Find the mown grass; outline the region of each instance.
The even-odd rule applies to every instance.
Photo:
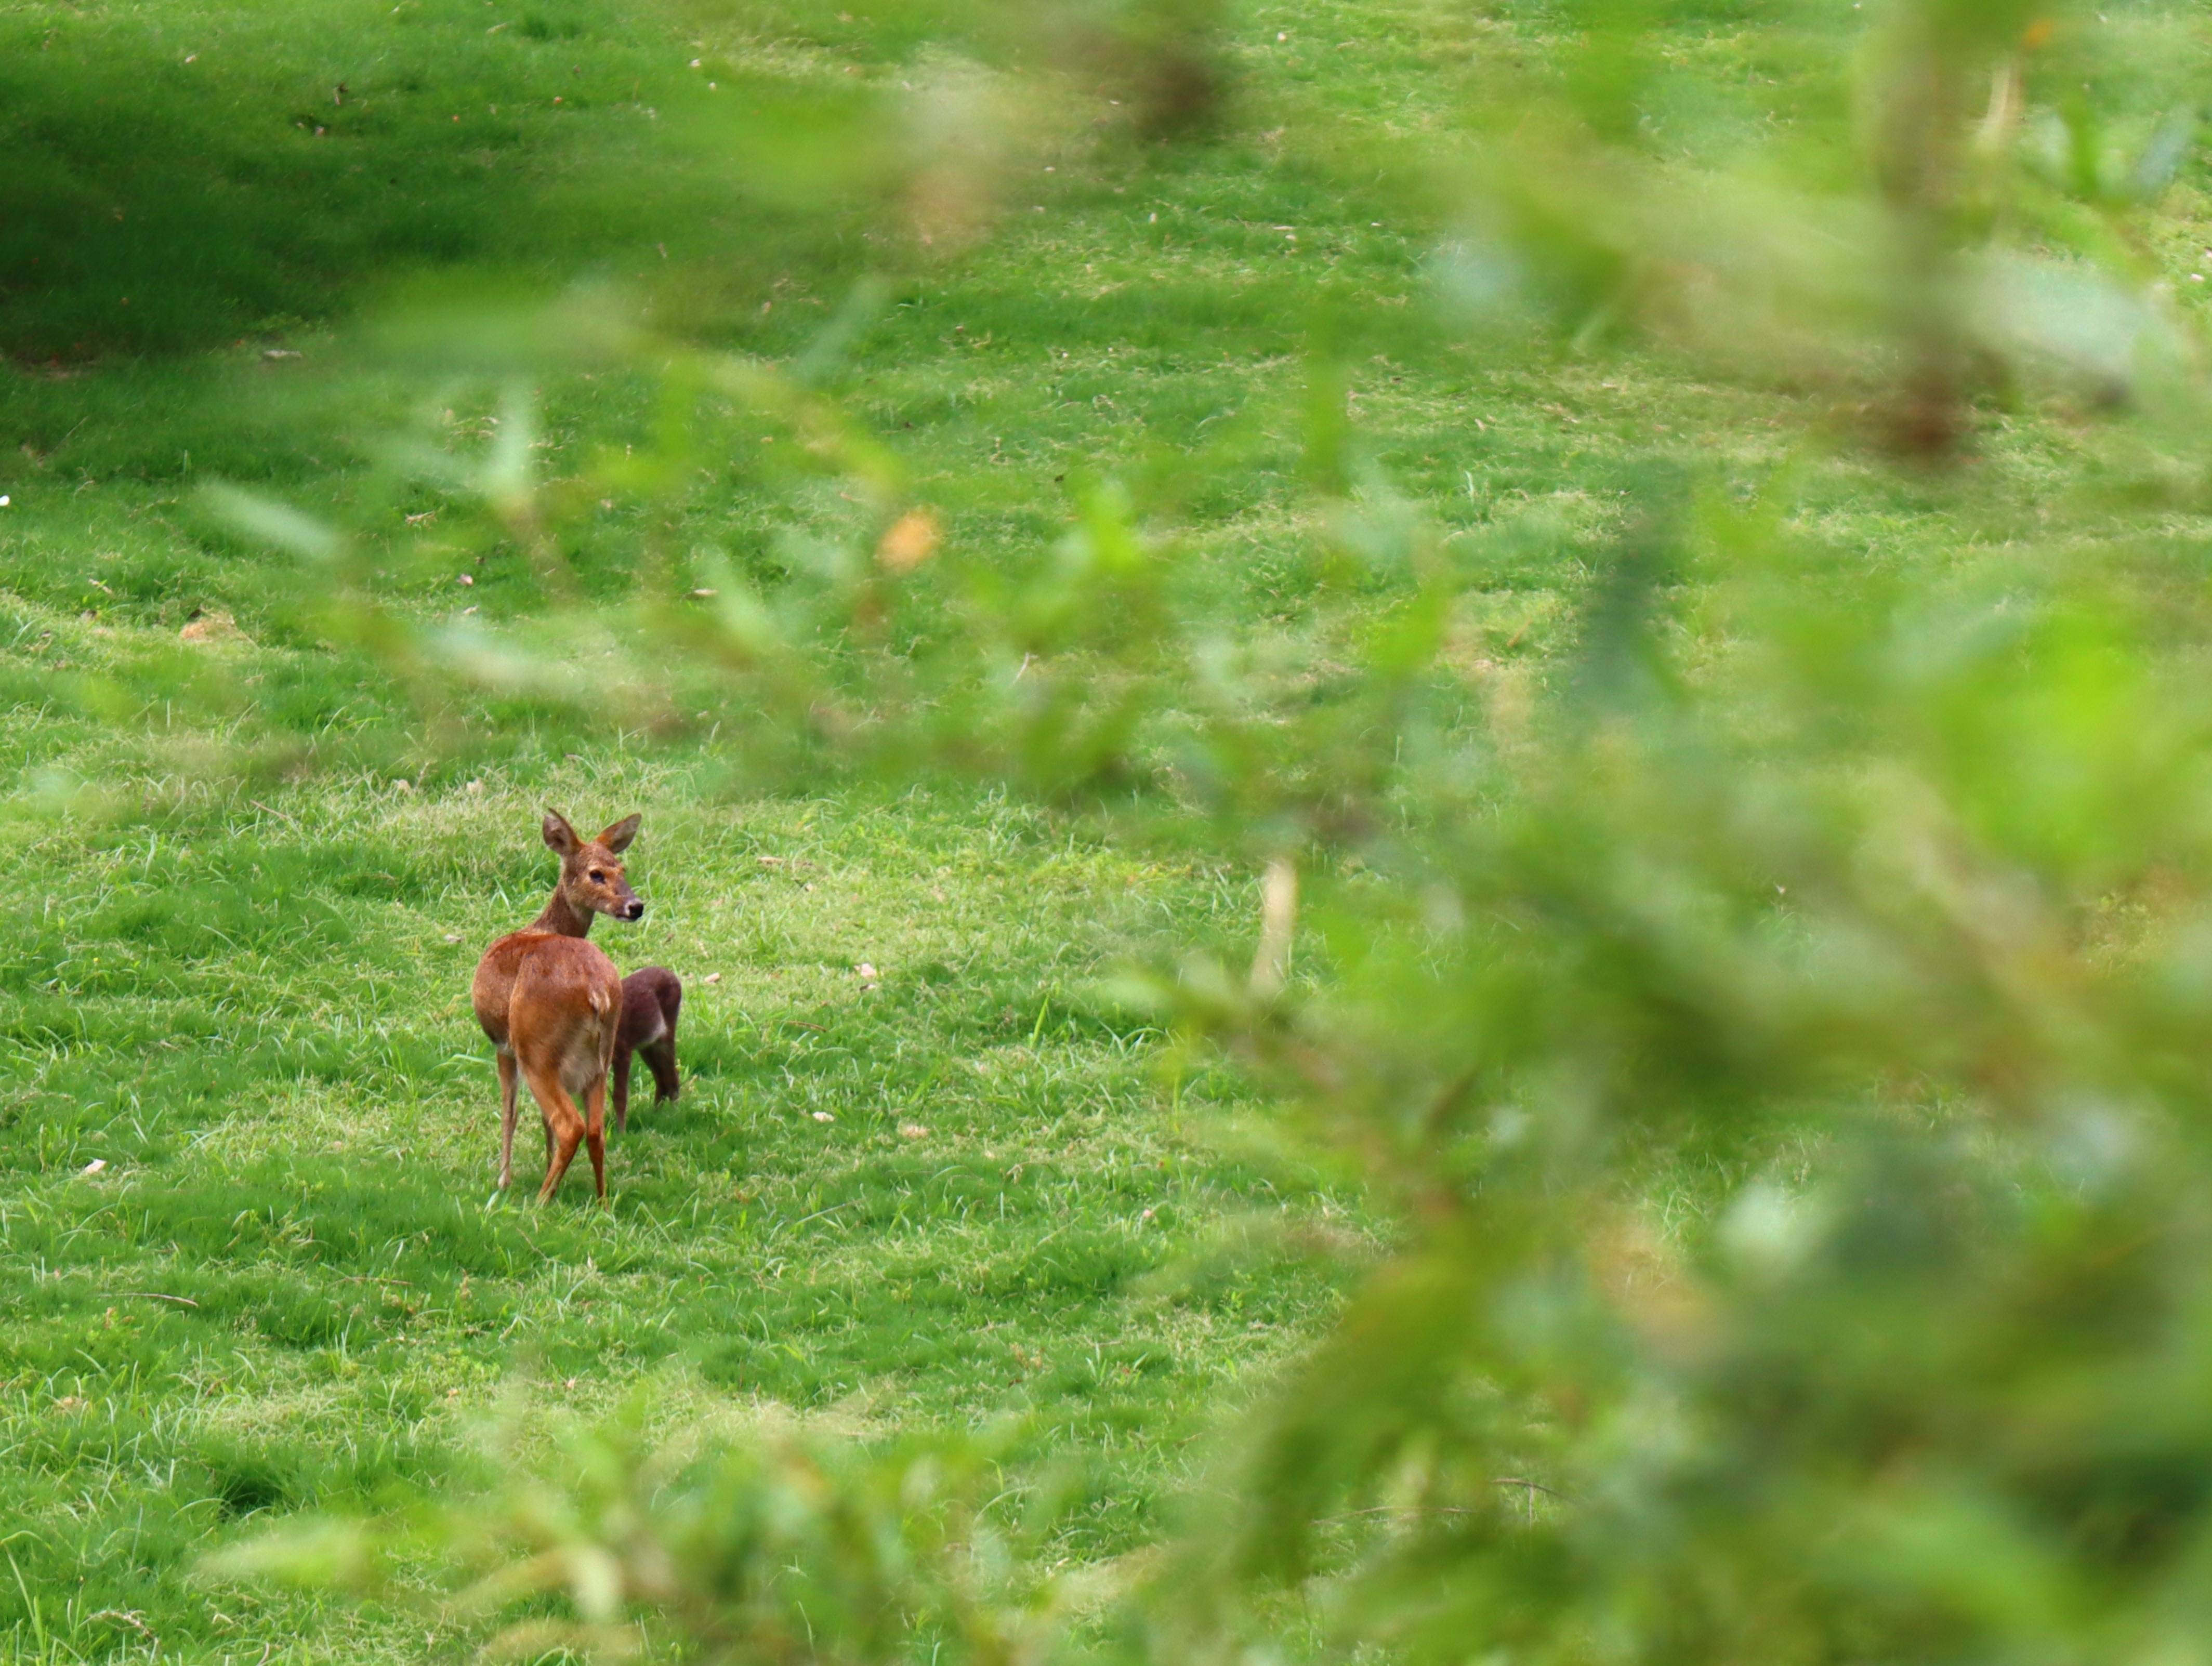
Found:
[[[381,669],[319,638],[296,569],[228,532],[194,495],[205,477],[247,482],[390,544],[389,587],[424,614],[527,617],[543,593],[520,554],[495,550],[469,575],[398,558],[409,523],[448,502],[378,464],[395,433],[465,453],[484,438],[498,390],[478,361],[428,366],[349,327],[358,303],[428,272],[620,284],[708,340],[779,356],[803,350],[871,266],[892,279],[835,381],[963,542],[1019,565],[1058,538],[1085,482],[1119,477],[1178,539],[1185,581],[1251,631],[1298,629],[1315,575],[1305,401],[1316,342],[1346,363],[1354,450],[1483,581],[1447,652],[1468,673],[1534,684],[1553,676],[1631,471],[1656,459],[1723,492],[1796,468],[1792,528],[1838,572],[1942,558],[1962,496],[2045,542],[2083,536],[2067,410],[1985,412],[1975,469],[1948,478],[1877,469],[1802,392],[1708,382],[1656,354],[1500,342],[1439,320],[1423,265],[1443,219],[1436,204],[1332,160],[1448,125],[1468,50],[1544,51],[1559,21],[1538,12],[1467,18],[1374,2],[1235,10],[1236,104],[1210,143],[1042,153],[991,239],[950,259],[862,244],[853,210],[802,214],[699,137],[734,93],[809,98],[906,70],[921,37],[815,6],[647,17],[581,0],[223,5],[155,0],[0,15],[0,666],[10,873],[0,920],[0,1272],[14,1292],[0,1351],[0,1649],[21,1658],[367,1659],[449,1653],[470,1639],[303,1597],[194,1584],[200,1552],[278,1511],[404,1500],[440,1482],[519,1378],[538,1422],[593,1415],[653,1379],[669,1418],[786,1408],[861,1430],[1023,1415],[1017,1487],[1055,1462],[1083,1474],[1067,1554],[1110,1555],[1153,1535],[1212,1417],[1326,1312],[1343,1265],[1218,1250],[1255,1214],[1342,1248],[1375,1231],[1351,1195],[1206,1137],[1258,1109],[1233,1073],[1182,1060],[1096,993],[1117,958],[1251,951],[1250,877],[1113,845],[1078,821],[963,789],[749,793],[709,733],[658,739],[491,696],[435,732]],[[682,1104],[640,1113],[611,1155],[612,1207],[587,1208],[580,1180],[544,1212],[490,1196],[496,1095],[465,992],[482,943],[535,912],[550,868],[533,831],[545,802],[586,819],[643,811],[641,927],[601,929],[620,964],[670,964],[687,978]],[[854,511],[735,415],[678,495],[648,512],[612,502],[567,552],[588,594],[697,581],[695,551],[719,546],[766,575]],[[548,470],[651,430],[656,392],[641,376],[569,368],[544,379]],[[1755,30],[1718,14],[1681,21],[1680,45],[1725,88],[1757,52]],[[2207,548],[2199,519],[2170,513],[2086,524],[2151,548]],[[2193,179],[2166,224],[2173,258],[2202,240]],[[1380,567],[1364,581],[1382,610],[1407,581]],[[1696,1181],[1674,1174],[1653,1207],[1678,1213]]]
[[[0,21],[0,138],[11,161],[0,190],[0,289],[10,296],[4,335],[19,355],[65,363],[117,351],[198,348],[277,333],[330,315],[334,303],[456,262],[558,278],[713,253],[725,267],[738,249],[767,255],[757,215],[739,230],[725,153],[685,140],[684,131],[705,103],[704,88],[684,74],[676,32],[659,16],[638,27],[613,9],[561,0],[500,9],[473,0],[404,0],[399,6],[324,2],[312,5],[125,4],[13,7]]]
[[[1073,842],[1033,814],[978,801],[780,800],[729,810],[697,804],[680,773],[614,759],[550,769],[530,794],[501,780],[433,793],[354,780],[291,793],[269,810],[234,799],[41,837],[41,894],[8,944],[10,1147],[0,1240],[19,1290],[7,1341],[9,1554],[70,1650],[96,1654],[115,1641],[83,1617],[105,1609],[148,1615],[173,1651],[255,1650],[298,1622],[233,1594],[214,1602],[185,1582],[209,1535],[258,1511],[386,1503],[465,1456],[468,1428],[520,1371],[548,1420],[604,1414],[641,1375],[662,1377],[672,1415],[774,1403],[867,1432],[918,1420],[1029,1418],[1033,1456],[1078,1454],[1091,1467],[1070,1551],[1097,1554],[1135,1541],[1212,1401],[1317,1310],[1327,1281],[1231,1264],[1195,1285],[1145,1295],[1146,1277],[1185,1260],[1279,1185],[1209,1154],[1191,1132],[1235,1090],[1200,1072],[1164,1105],[1145,1036],[1099,1012],[1087,987],[1101,958],[1141,939],[1148,915],[1232,927],[1240,887]],[[594,1211],[580,1183],[545,1211],[493,1195],[495,1095],[466,1004],[467,976],[482,942],[528,912],[545,877],[525,838],[540,794],[645,806],[647,832],[633,869],[653,912],[608,945],[623,962],[684,968],[685,1097],[638,1114],[612,1154],[612,1207]],[[1316,1193],[1296,1213],[1350,1231],[1342,1207]]]

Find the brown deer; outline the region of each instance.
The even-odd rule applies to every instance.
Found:
[[[612,1094],[617,1132],[626,1132],[626,1116],[633,1053],[641,1053],[654,1078],[654,1104],[677,1099],[680,1091],[676,1056],[676,1027],[682,1001],[682,984],[677,975],[665,967],[642,968],[623,979],[621,1018],[611,1067]]]
[[[585,939],[597,913],[635,921],[645,908],[627,883],[620,858],[637,835],[641,817],[630,815],[586,842],[557,812],[547,812],[542,827],[544,841],[561,859],[560,876],[552,897],[531,926],[494,941],[479,961],[471,993],[477,1020],[496,1049],[502,1112],[499,1187],[510,1185],[519,1078],[527,1083],[545,1122],[547,1169],[538,1201],[550,1199],[581,1142],[589,1149],[598,1198],[605,1199],[604,1123],[606,1079],[614,1053],[623,1005],[622,981],[609,958]]]

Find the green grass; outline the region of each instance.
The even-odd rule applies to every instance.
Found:
[[[269,337],[330,313],[333,302],[461,261],[541,277],[617,271],[744,246],[764,254],[757,216],[740,228],[726,165],[684,134],[707,109],[703,88],[685,73],[676,33],[658,17],[641,30],[606,7],[559,0],[504,9],[471,0],[403,0],[403,4],[15,6],[0,21],[0,140],[12,162],[1,192],[0,287],[11,295],[4,336],[21,355],[65,363],[116,350],[173,350]]]
[[[1212,1136],[1258,1110],[1234,1073],[1169,1055],[1095,991],[1115,963],[1197,949],[1249,956],[1258,908],[1251,878],[1113,845],[1078,821],[958,788],[759,796],[732,775],[711,733],[660,740],[490,696],[441,730],[369,661],[321,644],[292,566],[225,531],[194,493],[222,477],[362,526],[419,614],[527,617],[544,596],[520,555],[492,551],[463,600],[452,569],[408,558],[406,516],[448,514],[449,499],[380,465],[396,433],[466,453],[488,434],[496,378],[380,348],[353,309],[429,273],[485,283],[612,282],[710,342],[780,356],[804,350],[867,267],[890,271],[890,295],[836,381],[963,544],[1020,568],[1060,535],[1085,481],[1121,477],[1178,538],[1183,581],[1258,634],[1304,628],[1316,513],[1302,487],[1308,354],[1324,339],[1346,360],[1356,447],[1484,582],[1452,629],[1447,662],[1498,684],[1552,678],[1632,469],[1656,457],[1737,492],[1798,461],[1792,528],[1837,569],[1942,559],[1960,502],[2002,504],[2025,541],[2115,540],[2203,557],[2212,530],[2193,512],[2083,516],[2075,412],[1989,411],[1967,476],[1904,477],[1822,438],[1822,406],[1798,392],[1710,382],[1659,355],[1609,348],[1582,358],[1440,324],[1423,269],[1441,210],[1342,162],[1449,126],[1459,55],[1484,42],[1542,51],[1557,21],[1534,11],[1460,20],[1409,4],[1249,5],[1232,16],[1242,91],[1218,142],[1042,151],[993,238],[951,258],[864,244],[858,207],[806,215],[708,144],[723,95],[769,88],[801,110],[910,68],[914,38],[814,7],[643,19],[582,0],[211,5],[155,1],[0,11],[0,770],[11,866],[0,919],[0,1273],[13,1294],[0,1348],[0,1654],[29,1659],[284,1660],[416,1658],[470,1641],[304,1597],[194,1584],[200,1553],[285,1511],[404,1501],[436,1481],[520,1378],[539,1429],[659,1381],[668,1416],[745,1417],[775,1406],[863,1432],[1024,1414],[1020,1465],[1074,1462],[1087,1478],[1066,1553],[1110,1555],[1157,1534],[1215,1415],[1326,1316],[1340,1274],[1286,1255],[1212,1256],[1255,1213],[1349,1247],[1377,1231],[1352,1198]],[[610,1155],[612,1207],[591,1210],[580,1177],[545,1211],[491,1197],[496,1090],[465,993],[482,944],[536,911],[551,870],[533,830],[546,802],[586,818],[645,813],[633,873],[649,915],[600,938],[622,965],[667,963],[686,977],[682,1104],[640,1112]],[[588,594],[697,581],[694,551],[719,545],[768,577],[860,514],[739,413],[721,414],[715,450],[664,509],[612,503],[568,551]],[[568,368],[544,379],[548,469],[650,431],[655,390],[631,374]],[[1717,14],[1680,25],[1720,84],[1753,50],[1745,25]],[[2192,179],[2162,233],[2178,271],[2204,238]],[[187,645],[179,629],[220,611],[242,637]],[[1651,1201],[1671,1220],[1698,1183],[1674,1174]],[[1380,566],[1362,581],[1384,610],[1408,580]]]
[[[977,800],[778,800],[734,810],[701,805],[684,772],[616,761],[546,768],[535,785],[572,803],[641,805],[647,825],[631,871],[652,909],[642,925],[605,938],[622,962],[683,967],[684,1097],[672,1108],[641,1104],[611,1156],[612,1207],[595,1211],[581,1174],[548,1210],[493,1195],[496,1094],[465,994],[480,945],[531,911],[546,876],[527,838],[537,799],[505,779],[429,792],[356,780],[292,791],[276,810],[234,799],[43,837],[40,896],[10,931],[7,1172],[0,1248],[18,1287],[4,1352],[9,1554],[58,1613],[154,1614],[173,1651],[254,1650],[297,1621],[228,1594],[229,1630],[184,1582],[208,1536],[258,1511],[386,1503],[453,1458],[515,1373],[536,1383],[541,1419],[603,1414],[641,1375],[664,1378],[671,1416],[776,1404],[861,1431],[1025,1414],[1032,1456],[1079,1454],[1091,1467],[1070,1554],[1115,1552],[1139,1539],[1213,1402],[1320,1310],[1327,1281],[1233,1262],[1194,1286],[1147,1296],[1141,1288],[1251,1209],[1283,1207],[1277,1184],[1207,1152],[1191,1131],[1236,1103],[1233,1085],[1201,1071],[1164,1104],[1144,1035],[1098,1012],[1087,988],[1095,967],[1164,914],[1234,932],[1241,886],[1073,842],[1036,815]],[[1285,1206],[1317,1225],[1357,1229],[1318,1193]],[[78,1623],[67,1646],[94,1654],[110,1639]],[[522,1196],[538,1152],[525,1127]]]

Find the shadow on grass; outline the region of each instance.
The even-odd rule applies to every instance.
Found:
[[[729,155],[700,114],[705,90],[672,22],[641,9],[568,0],[492,8],[471,0],[404,0],[398,7],[342,0],[261,0],[227,6],[186,1],[117,13],[31,5],[0,17],[0,351],[46,362],[204,347],[325,316],[370,284],[462,263],[553,280],[589,271],[629,282],[710,255],[731,280],[793,252],[740,200]]]

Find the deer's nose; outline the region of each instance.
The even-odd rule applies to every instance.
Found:
[[[629,921],[635,921],[641,918],[646,908],[641,900],[633,898],[623,906],[623,917]]]

